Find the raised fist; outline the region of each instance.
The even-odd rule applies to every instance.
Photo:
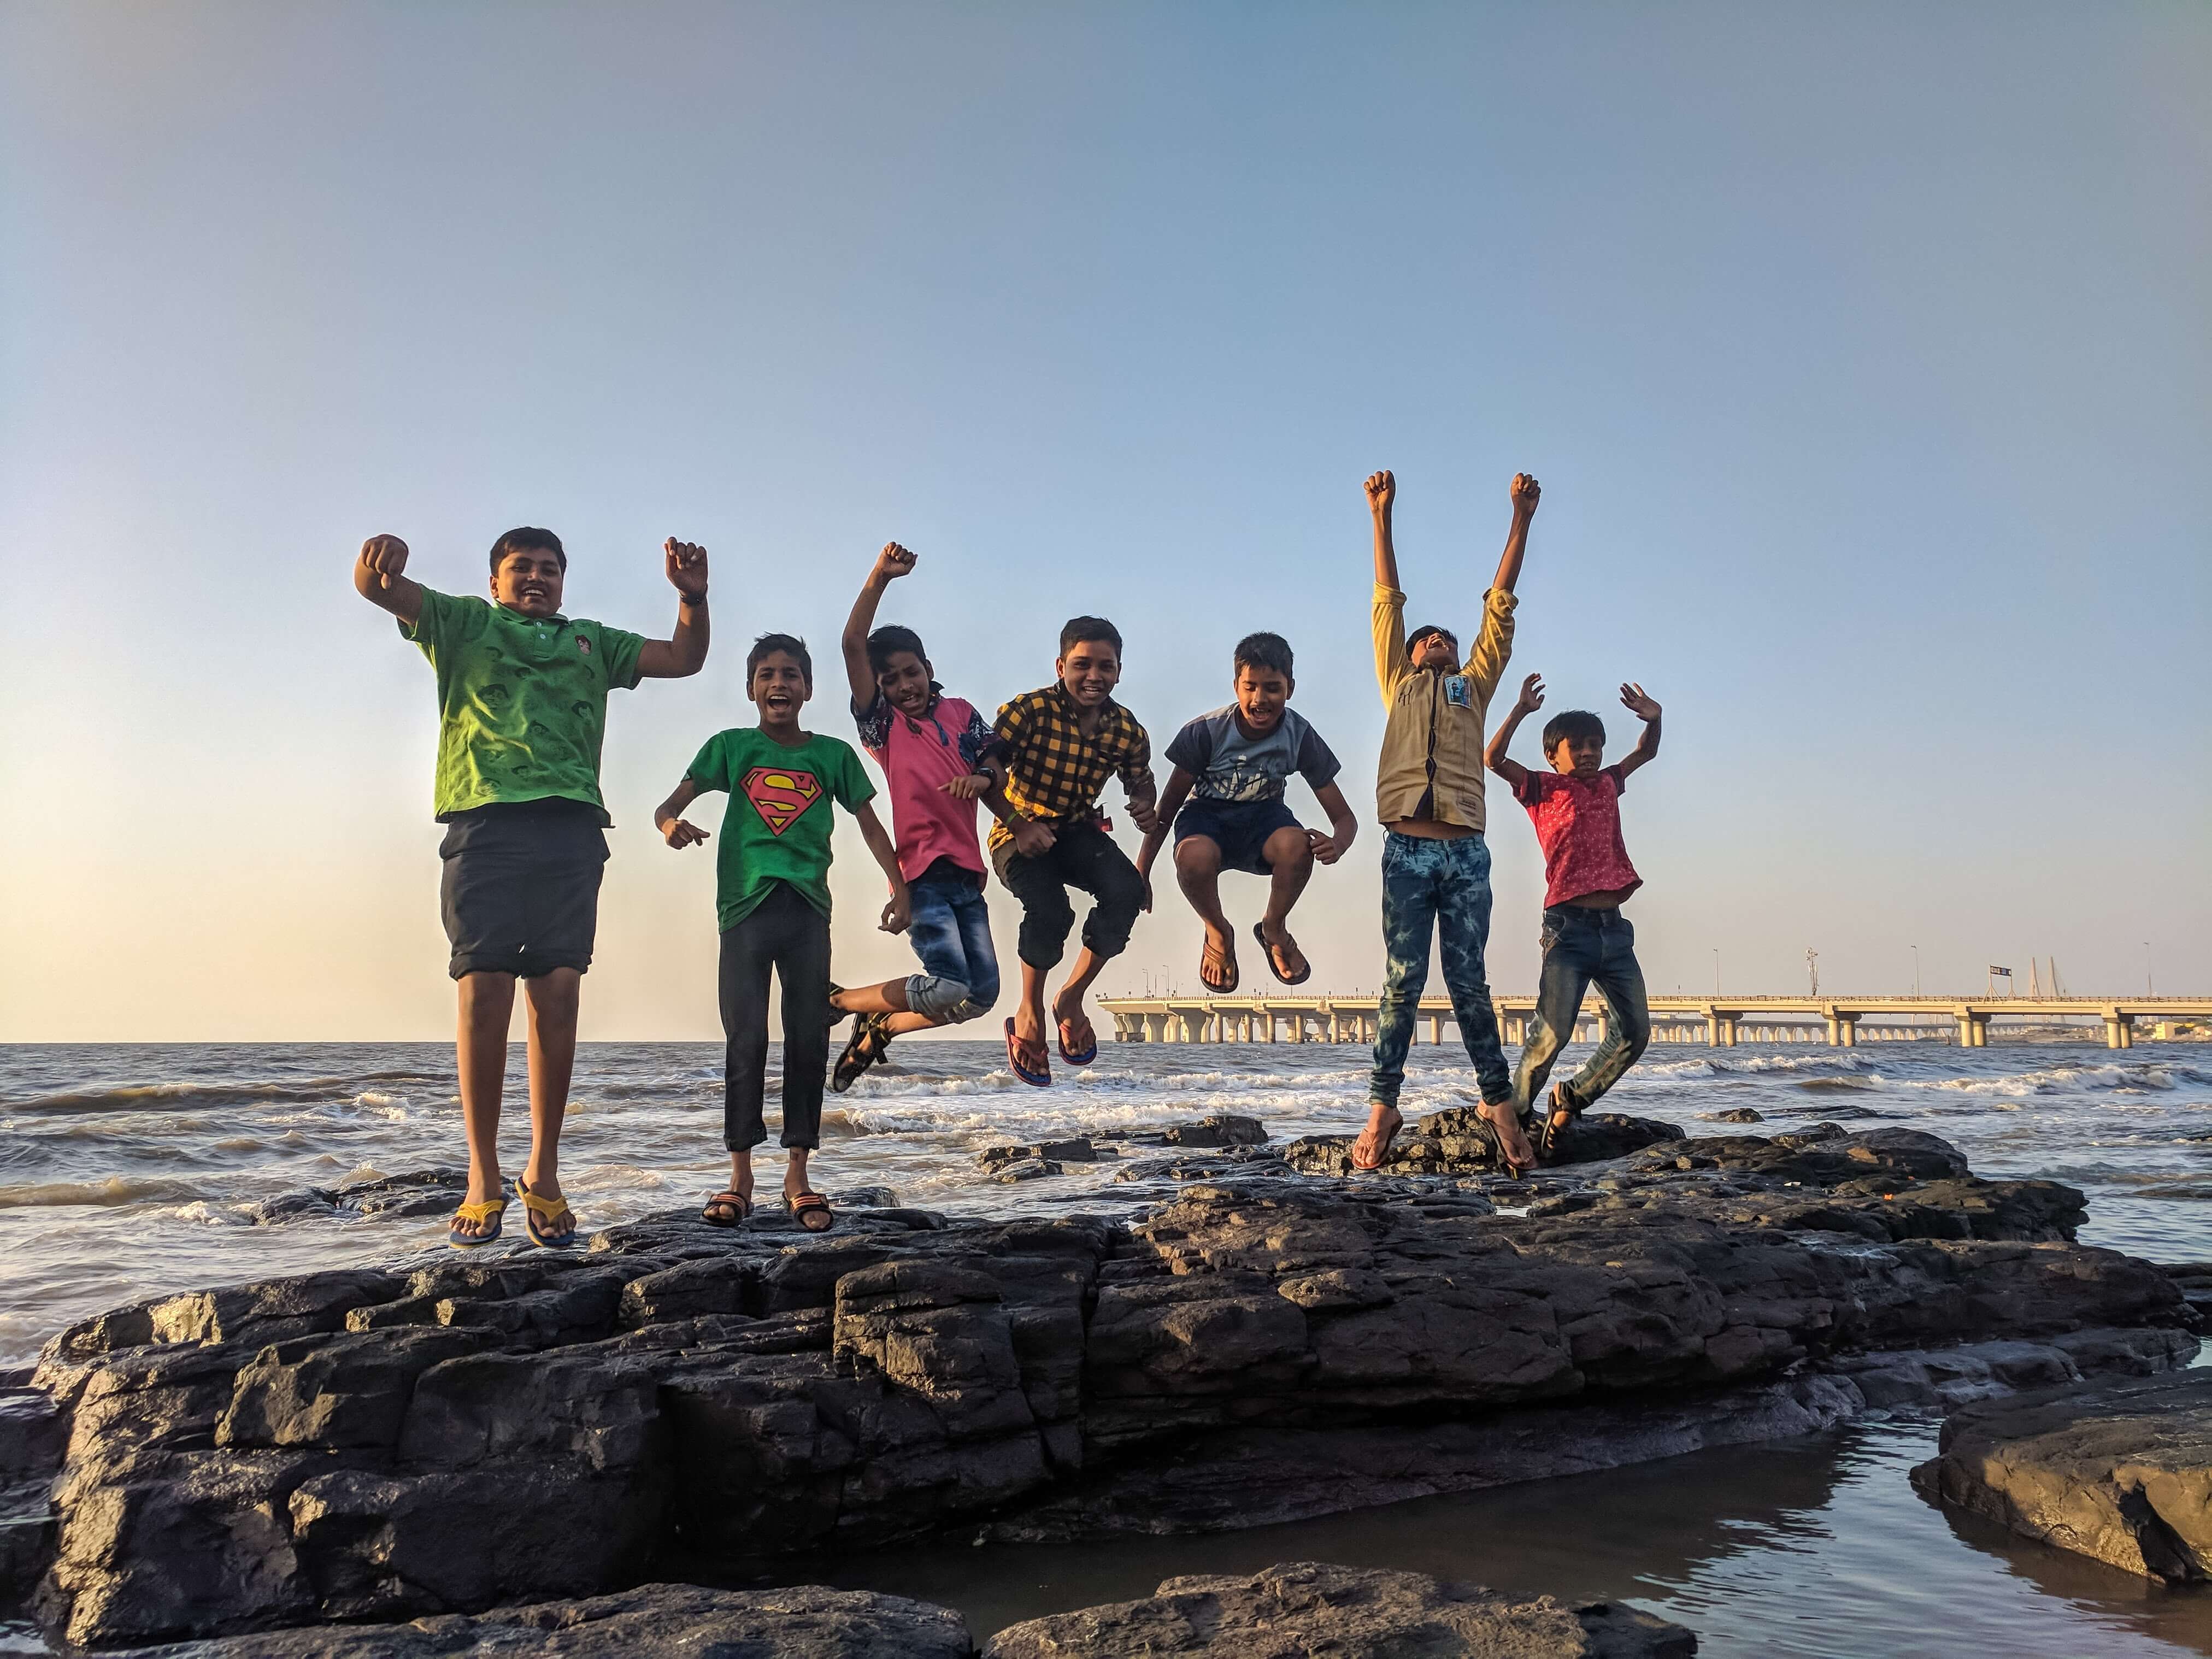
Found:
[[[1515,511],[1525,516],[1534,514],[1540,498],[1540,485],[1534,476],[1524,473],[1516,473],[1510,488],[1510,495]]]
[[[1390,511],[1395,499],[1395,476],[1390,471],[1385,470],[1372,474],[1365,480],[1364,488],[1371,513],[1385,514]]]
[[[362,563],[379,576],[380,587],[390,589],[392,579],[403,574],[409,556],[409,549],[404,541],[394,536],[380,534],[369,538],[362,545],[360,558]]]
[[[708,552],[703,547],[670,538],[664,544],[665,570],[669,580],[685,599],[695,600],[703,598],[708,591]]]
[[[911,573],[916,566],[916,555],[896,542],[887,543],[878,556],[872,574],[872,577],[888,582]]]

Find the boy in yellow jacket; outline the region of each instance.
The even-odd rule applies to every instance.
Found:
[[[1534,1164],[1534,1152],[1521,1127],[1486,981],[1484,958],[1491,913],[1490,858],[1484,839],[1484,718],[1510,655],[1516,582],[1540,488],[1534,477],[1517,473],[1511,482],[1512,523],[1472,650],[1461,663],[1455,637],[1446,629],[1425,624],[1407,634],[1391,529],[1395,478],[1385,470],[1365,480],[1372,520],[1376,582],[1371,616],[1378,684],[1389,714],[1377,777],[1377,812],[1384,826],[1382,918],[1388,960],[1370,1086],[1370,1118],[1352,1152],[1356,1165],[1370,1170],[1381,1164],[1402,1121],[1398,1107],[1406,1058],[1426,978],[1431,939],[1441,928],[1443,977],[1483,1099],[1480,1113],[1496,1133],[1504,1162],[1516,1170]]]

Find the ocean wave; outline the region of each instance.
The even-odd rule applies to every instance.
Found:
[[[1960,1078],[1897,1080],[1900,1086],[1972,1095],[2042,1095],[2063,1093],[2169,1092],[2181,1086],[2212,1085],[2212,1078],[2191,1067],[2156,1061],[2100,1065],[2068,1064],[1992,1079]]]
[[[171,1216],[180,1220],[208,1225],[230,1227],[248,1227],[257,1224],[252,1206],[213,1204],[205,1200],[194,1200],[169,1212]]]
[[[38,1095],[5,1103],[7,1109],[46,1112],[143,1110],[150,1106],[184,1103],[218,1106],[271,1102],[308,1102],[352,1092],[352,1083],[343,1078],[325,1078],[295,1083],[222,1084],[197,1081],[174,1081]]]
[[[1716,1054],[1687,1060],[1642,1064],[1637,1073],[1646,1078],[1698,1081],[1717,1079],[1805,1076],[1877,1075],[1875,1066],[1844,1051],[1825,1054],[1790,1055]]]
[[[176,1181],[113,1176],[99,1182],[64,1182],[0,1187],[0,1208],[56,1207],[88,1206],[113,1207],[150,1201],[174,1201],[194,1197],[191,1187]]]

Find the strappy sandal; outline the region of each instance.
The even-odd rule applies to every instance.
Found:
[[[787,1199],[787,1206],[805,1231],[817,1233],[828,1231],[835,1225],[835,1214],[826,1197],[818,1192],[809,1190],[799,1194],[796,1199]],[[826,1218],[819,1226],[814,1224],[811,1218],[817,1214]]]
[[[702,1219],[710,1225],[727,1228],[738,1226],[752,1213],[753,1205],[749,1198],[731,1189],[726,1189],[709,1197],[702,1212]]]
[[[1484,1108],[1478,1114],[1491,1133],[1498,1162],[1511,1179],[1521,1179],[1534,1167],[1534,1160],[1519,1163],[1509,1154],[1504,1135],[1496,1119],[1490,1116],[1487,1109],[1492,1103],[1507,1112],[1515,1112],[1511,1101],[1484,1103]]]
[[[532,1243],[541,1248],[560,1249],[572,1248],[577,1243],[580,1228],[572,1224],[568,1233],[556,1235],[547,1232],[544,1228],[564,1218],[574,1218],[565,1198],[547,1199],[531,1191],[519,1177],[515,1182],[517,1193],[525,1206],[525,1229]]]
[[[1571,1140],[1584,1107],[1566,1096],[1564,1085],[1555,1085],[1551,1092],[1550,1107],[1540,1129],[1538,1149],[1543,1162],[1549,1163],[1555,1161]]]
[[[1311,977],[1312,967],[1310,959],[1305,959],[1304,968],[1294,976],[1285,973],[1275,947],[1269,945],[1266,938],[1263,923],[1255,922],[1253,929],[1254,936],[1258,942],[1275,977],[1285,987],[1294,987],[1304,983]],[[1290,948],[1297,949],[1295,939],[1285,933],[1285,944]],[[1304,960],[1304,953],[1300,950],[1299,954]]]
[[[1059,1051],[1063,1062],[1073,1066],[1083,1066],[1092,1063],[1097,1056],[1098,1046],[1096,1032],[1087,1016],[1080,1015],[1056,1021]],[[1087,1046],[1079,1050],[1073,1048],[1070,1040],[1071,1030],[1079,1026],[1091,1032]]]
[[[836,1063],[830,1083],[833,1092],[847,1092],[863,1073],[884,1059],[892,1036],[887,1030],[888,1017],[879,1012],[860,1015],[852,1035]]]
[[[501,1237],[507,1200],[502,1199],[463,1203],[455,1210],[453,1225],[449,1226],[449,1244],[455,1249],[471,1249],[492,1243]],[[483,1232],[463,1232],[459,1225],[464,1222],[481,1225],[489,1221],[489,1226]]]
[[[1391,1120],[1389,1131],[1383,1139],[1380,1156],[1373,1162],[1362,1162],[1355,1152],[1351,1155],[1354,1170],[1370,1172],[1379,1170],[1389,1158],[1395,1135],[1403,1126],[1403,1116],[1395,1107],[1386,1108]]]
[[[1200,974],[1200,982],[1211,994],[1227,995],[1236,993],[1241,982],[1241,970],[1235,953],[1233,939],[1217,950],[1209,937],[1202,945]],[[1218,963],[1224,981],[1217,985],[1206,975],[1208,965]]]

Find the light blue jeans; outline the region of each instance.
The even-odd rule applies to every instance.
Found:
[[[945,1024],[963,1023],[987,1013],[1000,994],[1000,981],[981,877],[962,872],[957,876],[927,876],[910,885],[909,940],[925,970],[906,981],[908,1009]]]
[[[1609,1013],[1605,1037],[1574,1076],[1560,1085],[1573,1108],[1587,1108],[1607,1091],[1644,1051],[1650,1041],[1650,1022],[1644,982],[1633,949],[1634,928],[1617,907],[1604,909],[1561,904],[1543,912],[1543,954],[1536,1011],[1514,1076],[1514,1099],[1524,1115],[1542,1090],[1559,1053],[1575,1029],[1586,989],[1594,985]]]
[[[1395,1108],[1401,1094],[1405,1061],[1426,981],[1431,940],[1440,928],[1442,969],[1455,1019],[1486,1103],[1511,1098],[1512,1079],[1505,1062],[1483,962],[1491,917],[1490,854],[1480,834],[1452,839],[1433,839],[1387,832],[1382,858],[1382,912],[1387,960],[1370,1092],[1370,1101]]]

